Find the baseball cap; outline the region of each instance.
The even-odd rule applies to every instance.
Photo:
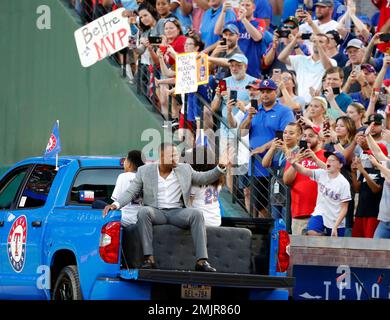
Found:
[[[297,18],[294,16],[290,16],[284,20],[283,23],[291,22],[295,24],[296,28],[297,27],[299,26],[299,22]]]
[[[224,32],[227,30],[234,34],[240,34],[238,27],[235,25],[230,23],[230,24],[225,25],[223,29],[223,33]]]
[[[304,126],[303,130],[311,129],[316,135],[319,135],[321,130],[321,128],[319,126],[315,125],[312,126],[308,125],[306,126]]]
[[[361,67],[361,69],[365,69],[369,72],[372,73],[376,73],[376,71],[374,67],[372,65],[368,64],[362,64]]]
[[[334,4],[333,0],[320,0],[315,4],[314,5],[314,6],[318,6],[333,7],[334,5]]]
[[[272,90],[277,90],[278,87],[275,82],[271,79],[264,79],[266,80],[262,80],[259,86],[259,90],[265,90],[267,89]]]
[[[347,45],[346,49],[348,49],[350,47],[354,47],[360,49],[364,47],[364,45],[362,41],[356,38],[351,40],[350,40]]]
[[[377,143],[378,146],[381,150],[385,156],[388,156],[388,151],[386,145],[382,143]],[[370,150],[363,151],[363,153],[370,155],[374,155],[372,151],[372,150],[368,149]]]
[[[234,54],[233,56],[229,58],[228,62],[233,61],[240,62],[238,63],[243,63],[247,65],[248,64],[248,60],[245,55],[241,54]]]
[[[384,119],[384,118],[381,114],[375,113],[377,114],[373,114],[369,115],[368,120],[364,123],[368,125],[372,123],[373,121],[376,124],[382,124],[382,122]]]
[[[342,153],[337,151],[333,152],[328,151],[324,153],[324,156],[327,158],[332,155],[334,156],[338,159],[340,163],[344,165],[346,164],[346,160],[343,154]]]
[[[332,35],[334,39],[338,45],[342,42],[340,36],[338,32],[334,30],[331,30],[325,33],[328,34]]]
[[[246,89],[253,88],[257,90],[260,90],[260,86],[261,80],[257,79],[251,82],[245,87]]]

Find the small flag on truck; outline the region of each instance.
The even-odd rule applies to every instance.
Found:
[[[46,159],[55,156],[56,158],[56,168],[58,165],[58,155],[61,151],[61,145],[59,131],[59,120],[57,120],[54,125],[53,129],[44,153],[44,158]]]

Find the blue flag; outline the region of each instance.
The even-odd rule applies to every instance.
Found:
[[[44,154],[44,158],[48,158],[53,157],[60,153],[61,151],[61,147],[59,131],[59,123],[57,120],[54,126]]]

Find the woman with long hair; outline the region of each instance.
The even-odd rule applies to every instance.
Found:
[[[297,95],[298,90],[297,85],[296,77],[294,71],[284,71],[281,75],[279,86],[279,100],[281,104],[288,106],[296,113],[303,112],[305,105],[305,99]]]
[[[347,109],[347,115],[355,122],[355,126],[357,130],[362,127],[365,119],[366,111],[364,106],[360,103],[354,102],[349,105]]]
[[[270,200],[272,209],[272,218],[277,219],[281,218],[285,221],[286,217],[286,202],[287,194],[286,189],[280,186],[283,182],[283,174],[286,163],[286,155],[289,151],[293,153],[299,151],[298,143],[302,135],[302,127],[297,123],[294,122],[287,124],[283,132],[283,140],[275,138],[272,142],[271,146],[268,150],[263,159],[262,164],[264,168],[271,168],[276,172],[275,176],[271,179],[270,185],[271,191],[271,196]],[[276,189],[279,192],[275,192]]]

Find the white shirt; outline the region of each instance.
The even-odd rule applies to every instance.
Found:
[[[138,211],[141,206],[141,198],[138,198],[122,208],[121,207],[122,216],[121,221],[123,226],[128,226],[128,225],[137,223],[137,217]],[[119,197],[119,196],[127,190],[134,179],[136,174],[132,172],[126,172],[119,175],[117,179],[115,187],[111,197],[115,202]]]
[[[296,73],[297,77],[298,91],[298,95],[304,98],[306,103],[310,103],[312,98],[310,94],[310,87],[314,87],[317,91],[322,85],[322,78],[325,73],[325,69],[323,65],[320,60],[314,62],[311,56],[297,55],[289,57],[293,69]],[[337,67],[337,62],[333,59],[330,59],[332,65]]]
[[[218,199],[219,195],[220,187],[216,188],[215,186],[210,185],[206,186],[191,186],[191,195],[193,198],[192,207],[201,210],[203,214],[206,226],[210,226],[217,227],[221,225],[221,212],[219,203]]]
[[[250,157],[249,144],[249,134],[246,135],[242,137],[241,136],[241,141],[239,142],[237,158],[237,164],[240,165],[248,164],[249,162]],[[243,120],[245,116],[245,113],[240,110],[234,116],[234,118],[237,124],[238,129]],[[252,106],[249,104],[244,108],[247,110]]]
[[[165,209],[178,208],[183,207],[181,200],[182,192],[178,179],[173,169],[171,172],[165,179],[160,176],[159,168],[157,166],[158,176],[158,186],[157,201],[159,209]]]
[[[313,170],[311,179],[317,182],[318,186],[318,192],[316,206],[312,215],[315,216],[320,215],[323,217],[324,225],[328,228],[332,229],[340,213],[341,207],[341,203],[346,202],[351,200],[350,185],[347,179],[340,173],[336,178],[330,178],[327,171],[322,169]],[[338,228],[345,228],[345,219],[339,224]]]

